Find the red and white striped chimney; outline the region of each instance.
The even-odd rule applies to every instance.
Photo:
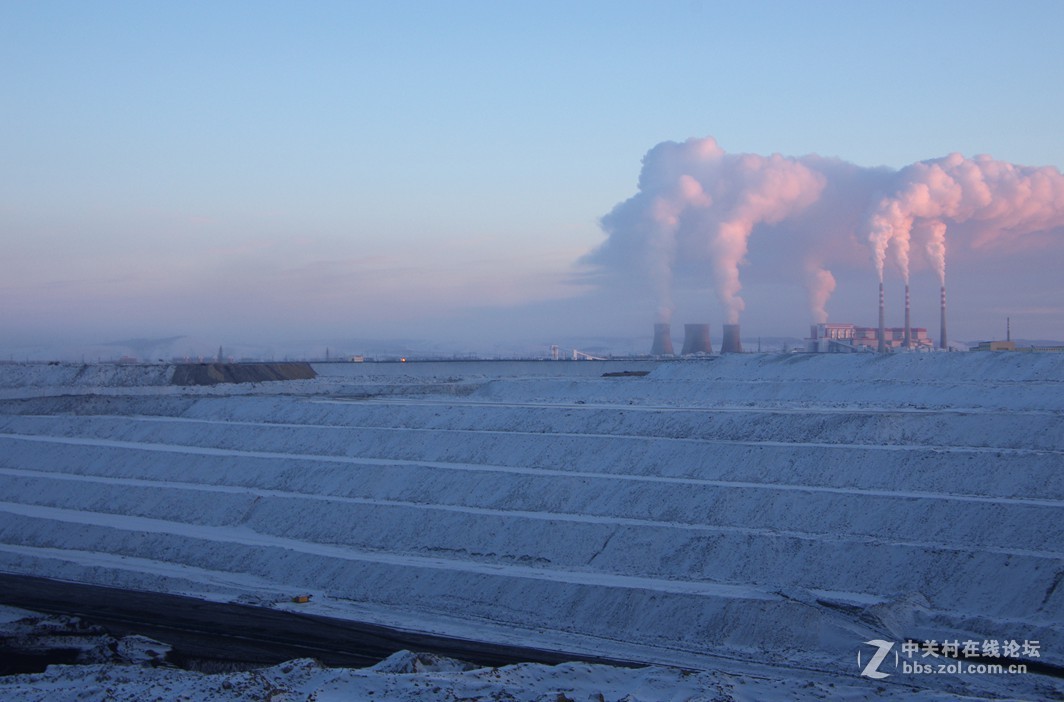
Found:
[[[912,348],[910,311],[910,292],[908,282],[905,286],[904,303],[904,334],[903,339],[904,348],[908,349]]]
[[[878,339],[877,350],[880,354],[886,351],[885,334],[885,308],[884,287],[882,282],[879,283],[879,307],[878,330]]]
[[[941,319],[940,334],[939,349],[948,350],[946,315],[946,290],[943,284],[941,288]]]

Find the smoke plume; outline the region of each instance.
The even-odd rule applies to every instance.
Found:
[[[923,240],[926,254],[938,276],[940,285],[945,286],[946,262],[946,246],[945,237],[947,225],[940,220],[934,219],[920,223],[914,230],[918,238]]]
[[[661,143],[646,154],[639,180],[639,192],[603,218],[602,223],[610,238],[605,248],[621,249],[620,260],[627,254],[644,257],[645,272],[657,297],[658,321],[669,321],[672,310],[673,271],[678,258],[706,263],[728,322],[737,322],[743,307],[739,269],[748,251],[748,239],[757,225],[777,223],[793,216],[818,199],[825,178],[798,161],[778,155],[725,154],[713,138]]]
[[[817,323],[826,323],[829,318],[826,306],[828,300],[836,287],[836,280],[832,273],[814,262],[808,260],[806,265],[807,279],[807,287],[809,296],[811,313],[813,321]]]
[[[740,269],[747,261],[752,237],[765,237],[779,257],[788,259],[806,287],[813,321],[828,320],[827,304],[837,285],[831,265],[860,266],[862,244],[881,282],[890,262],[907,284],[914,261],[932,268],[944,285],[947,246],[979,253],[1024,246],[1025,239],[1045,243],[1048,235],[1064,234],[1064,176],[1057,168],[1019,166],[983,156],[968,158],[955,154],[909,165],[899,170],[865,168],[839,160],[812,155],[793,157],[726,153],[712,137],[658,144],[645,155],[636,193],[601,219],[607,240],[583,260],[602,271],[615,272],[626,284],[642,278],[658,307],[658,321],[670,321],[677,272],[712,284],[725,322],[737,323],[744,306]]]
[[[894,190],[879,202],[868,223],[868,237],[873,246],[877,271],[882,281],[885,252],[888,245],[892,246],[898,267],[907,282],[909,277],[909,255],[914,223],[925,237],[925,250],[943,282],[945,277],[946,230],[952,225],[971,223],[975,235],[974,246],[1010,245],[1023,236],[1064,226],[1064,178],[1058,169],[1047,167],[1037,168],[1015,165],[980,155],[971,160],[955,153],[942,158],[912,164],[899,171]]]

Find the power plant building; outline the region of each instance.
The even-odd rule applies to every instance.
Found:
[[[667,323],[658,323],[654,325],[654,334],[651,351],[651,354],[657,356],[666,355],[670,356],[674,355],[674,351],[671,338],[671,325]]]
[[[740,333],[740,324],[723,324],[723,335],[721,347],[721,353],[742,353]]]
[[[685,324],[685,334],[684,343],[681,353],[682,355],[705,354],[712,354],[712,348],[710,338],[710,324]]]
[[[806,341],[806,350],[810,352],[837,352],[876,351],[879,345],[879,329],[875,327],[862,327],[852,324],[824,323],[811,326],[811,336]],[[883,327],[884,348],[889,351],[905,348],[907,330],[903,327]],[[928,337],[926,328],[913,327],[909,329],[909,348],[916,350],[932,350],[934,346],[933,341]]]

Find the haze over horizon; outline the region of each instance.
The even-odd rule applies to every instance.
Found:
[[[0,113],[0,358],[91,353],[112,342],[191,339],[207,354],[220,344],[295,353],[337,339],[407,339],[458,352],[543,346],[566,339],[617,339],[617,351],[641,348],[666,305],[674,323],[709,322],[716,342],[722,322],[741,317],[745,337],[802,337],[817,319],[873,325],[880,265],[887,293],[887,324],[901,326],[903,276],[912,284],[913,323],[937,335],[939,273],[934,244],[943,236],[952,339],[1002,338],[1007,316],[1017,337],[1064,340],[1064,141],[1062,134],[1064,55],[1056,47],[1064,6],[1058,2],[800,3],[485,3],[85,3],[45,1],[0,5],[4,108]]]

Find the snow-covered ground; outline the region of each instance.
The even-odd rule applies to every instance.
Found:
[[[765,674],[765,670],[685,670],[660,666],[626,667],[573,663],[552,666],[526,663],[499,667],[481,667],[431,654],[400,651],[371,667],[360,669],[328,668],[313,660],[301,659],[263,669],[209,674],[173,668],[163,661],[168,646],[141,636],[115,638],[96,627],[88,627],[74,618],[41,615],[0,605],[0,640],[18,639],[26,651],[61,649],[77,654],[77,663],[51,665],[44,673],[0,677],[0,697],[7,702],[52,702],[68,700],[227,702],[270,702],[375,700],[408,701],[504,700],[511,702],[599,702],[619,700],[626,702],[734,702],[784,699],[817,700],[863,700],[873,693],[878,699],[907,700],[917,695],[930,700],[956,699],[952,694],[901,686],[873,686],[860,682],[833,679],[799,670],[783,678]]]
[[[1064,664],[1064,356],[1055,354],[731,355],[698,361],[320,364],[316,380],[195,388],[169,387],[165,367],[2,365],[0,374],[0,569],[87,582],[176,592],[223,600],[311,592],[311,611],[416,629],[703,670],[699,685],[763,679],[768,686],[809,682],[808,699],[826,695],[827,685],[904,695],[914,685],[945,694],[1039,698],[1064,694],[1058,679],[1037,675],[911,675],[883,664],[886,679],[861,678],[857,656],[870,640],[964,641],[1027,643],[1027,660]],[[681,673],[631,673],[621,687],[642,685],[646,674],[684,690]],[[327,674],[302,663],[292,668],[319,687]],[[536,670],[543,679],[580,675],[577,668]],[[768,697],[729,687],[722,700]],[[619,370],[650,370],[647,377],[601,377]],[[472,685],[481,672],[447,672]]]
[[[208,674],[157,666],[159,643],[135,635],[116,640],[104,634],[82,631],[67,618],[45,617],[0,605],[0,636],[38,634],[42,644],[82,647],[81,665],[52,665],[42,674],[0,677],[0,695],[7,702],[55,702],[59,700],[106,700],[114,702],[143,702],[147,700],[181,700],[191,702],[270,702],[377,700],[404,702],[475,700],[503,700],[511,702],[601,702],[608,700],[659,702],[715,702],[782,699],[831,700],[859,700],[876,691],[886,699],[903,700],[922,690],[841,683],[810,675],[781,680],[757,674],[683,670],[660,667],[627,668],[579,663],[557,665],[521,664],[499,667],[481,667],[429,654],[400,651],[370,668],[359,669],[330,669],[306,658],[267,668],[248,671]],[[944,692],[923,697],[932,700],[953,699]],[[78,636],[63,636],[72,629]]]

